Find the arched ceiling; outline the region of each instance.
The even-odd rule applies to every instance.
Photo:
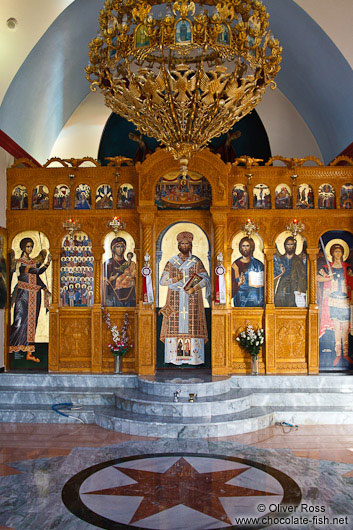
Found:
[[[13,69],[3,77],[3,66],[0,93],[9,85],[0,109],[0,127],[20,145],[39,160],[46,160],[65,123],[89,92],[89,84],[85,79],[83,69],[88,59],[88,42],[96,35],[98,13],[105,0],[58,0],[51,2],[44,0],[31,0],[32,16],[40,20],[32,34],[25,11],[14,12],[15,6],[13,0],[2,0],[2,26],[0,30],[0,48],[13,52],[17,45],[14,35],[27,31],[30,35],[27,51],[21,35],[16,67],[24,60],[14,76]],[[350,119],[353,114],[353,72],[351,66],[353,62],[353,35],[346,21],[353,18],[353,2],[349,0],[339,0],[332,11],[332,0],[263,0],[270,13],[270,26],[284,47],[282,68],[277,80],[279,89],[297,110],[315,137],[325,161],[329,161],[353,141]],[[6,27],[6,19],[13,15],[20,22],[12,34]],[[50,4],[56,4],[55,9],[48,9]]]

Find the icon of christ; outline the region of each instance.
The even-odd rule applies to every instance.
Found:
[[[172,363],[178,365],[184,363],[195,365],[204,363],[204,346],[208,340],[205,311],[203,303],[202,288],[206,288],[206,298],[210,297],[210,281],[209,276],[201,260],[196,256],[192,254],[193,233],[184,231],[178,234],[177,239],[179,253],[168,260],[160,279],[160,285],[168,287],[166,305],[160,310],[163,317],[160,339],[165,345],[165,363]],[[183,346],[181,355],[180,341]]]

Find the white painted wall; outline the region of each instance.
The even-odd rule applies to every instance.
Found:
[[[6,169],[12,165],[14,158],[10,155],[2,148],[0,148],[0,227],[6,227],[6,187]],[[5,322],[5,310],[0,308],[0,368],[4,367],[4,338],[5,328],[4,330]]]
[[[311,131],[297,110],[278,88],[274,90],[267,88],[262,101],[256,108],[259,115],[267,132],[270,144],[272,156],[279,155],[286,157],[304,157],[310,155],[323,159],[321,152],[315,139]]]
[[[1,0],[0,5],[0,62],[1,66],[0,87],[0,104],[14,76],[29,53],[55,19],[74,0]],[[15,18],[18,22],[16,28],[12,30],[8,28],[6,22],[10,18]]]
[[[51,151],[49,158],[53,157],[68,158],[81,158],[87,156],[97,158],[99,145],[101,137],[105,124],[112,111],[106,107],[104,103],[104,96],[99,92],[90,92],[71,116],[60,133]]]

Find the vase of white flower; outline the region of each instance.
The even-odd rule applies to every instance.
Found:
[[[246,330],[241,332],[236,339],[240,346],[244,348],[251,356],[251,375],[258,375],[259,371],[259,362],[258,357],[260,349],[264,342],[264,331],[262,328],[255,331],[251,324],[247,324]]]

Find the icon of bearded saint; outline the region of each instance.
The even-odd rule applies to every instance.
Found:
[[[241,239],[239,243],[239,253],[242,255],[232,263],[232,295],[234,307],[262,307],[264,304],[264,264],[257,259],[253,257],[255,247],[255,243],[253,239],[246,236]]]
[[[189,232],[182,232],[177,235],[179,253],[168,260],[160,279],[160,285],[168,287],[168,291],[166,305],[159,311],[163,316],[160,339],[165,345],[165,363],[181,364],[186,362],[195,365],[204,363],[204,346],[208,340],[205,311],[203,303],[202,288],[206,288],[206,299],[210,298],[210,278],[201,260],[192,253],[193,234]]]
[[[305,252],[300,253],[303,255],[297,255],[297,242],[296,238],[292,236],[288,236],[284,242],[284,254],[275,253],[274,258],[274,302],[276,307],[306,307],[306,301],[307,279],[306,267],[304,260],[304,256]]]

